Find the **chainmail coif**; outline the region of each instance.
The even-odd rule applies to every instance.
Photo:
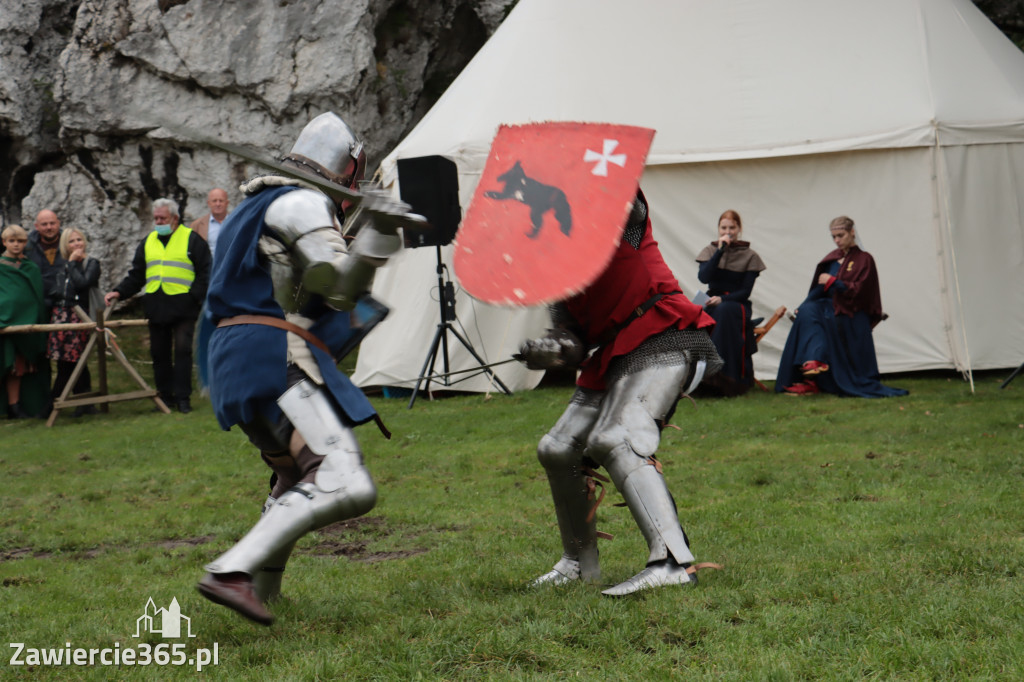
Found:
[[[648,209],[646,204],[638,194],[627,220],[623,236],[624,240],[638,250],[646,229],[646,225]]]

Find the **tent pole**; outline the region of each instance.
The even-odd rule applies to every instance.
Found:
[[[938,123],[933,121],[934,138],[933,155],[933,175],[936,194],[941,205],[941,214],[939,218],[945,231],[950,258],[954,287],[956,292],[957,308],[964,348],[966,373],[972,394],[975,393],[975,388],[964,315],[964,307],[960,287],[955,247],[952,233],[948,192],[944,191],[949,185],[945,164],[943,163],[942,150],[939,139]]]

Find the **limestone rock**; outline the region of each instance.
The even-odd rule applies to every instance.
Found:
[[[201,142],[206,138],[251,147],[273,157],[287,150],[297,133],[311,117],[329,109],[338,113],[365,139],[370,171],[428,109],[500,23],[515,0],[253,0],[241,4],[209,0],[0,0],[0,187],[0,218],[30,226],[40,208],[53,208],[66,226],[78,226],[88,232],[91,253],[104,263],[103,288],[113,285],[124,274],[138,241],[151,229],[151,201],[162,196],[178,201],[184,223],[205,214],[205,193],[215,185],[227,189],[233,206],[242,198],[236,186],[259,168]]]

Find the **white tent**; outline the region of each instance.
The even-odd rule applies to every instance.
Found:
[[[656,238],[686,293],[697,291],[695,254],[715,237],[717,216],[728,207],[743,215],[744,234],[768,265],[753,291],[754,316],[770,314],[779,304],[793,308],[804,298],[815,263],[833,247],[826,228],[831,217],[853,216],[864,247],[877,259],[887,320],[875,329],[875,343],[882,372],[951,368],[962,370],[1016,367],[1024,358],[1024,207],[1019,196],[1024,180],[1024,55],[968,0],[733,0],[724,3],[701,0],[522,0],[431,111],[383,163],[386,184],[396,182],[396,159],[441,154],[457,162],[464,208],[468,203],[499,124],[550,120],[600,121],[645,126],[657,131],[642,184],[649,199]],[[418,377],[438,320],[434,250],[409,250],[380,272],[373,291],[395,310],[361,349],[355,380],[361,385],[412,385],[399,380]],[[478,351],[491,362],[509,356],[522,339],[544,329],[544,311],[489,308],[462,295],[457,315]],[[760,379],[773,379],[790,324],[784,320],[763,341],[754,366]],[[514,389],[533,387],[540,375],[508,364],[498,374]],[[457,342],[451,352],[454,369],[475,365]],[[487,391],[481,378],[460,387]]]

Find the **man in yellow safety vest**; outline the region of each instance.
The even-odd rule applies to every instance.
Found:
[[[155,228],[137,247],[129,272],[119,284],[103,298],[107,306],[133,296],[144,289],[144,311],[149,324],[151,354],[157,391],[164,402],[175,407],[183,414],[191,411],[190,397],[192,389],[193,339],[195,325],[206,295],[211,264],[211,255],[206,241],[190,229],[179,223],[179,215],[175,202],[162,197],[153,202],[153,219]]]

